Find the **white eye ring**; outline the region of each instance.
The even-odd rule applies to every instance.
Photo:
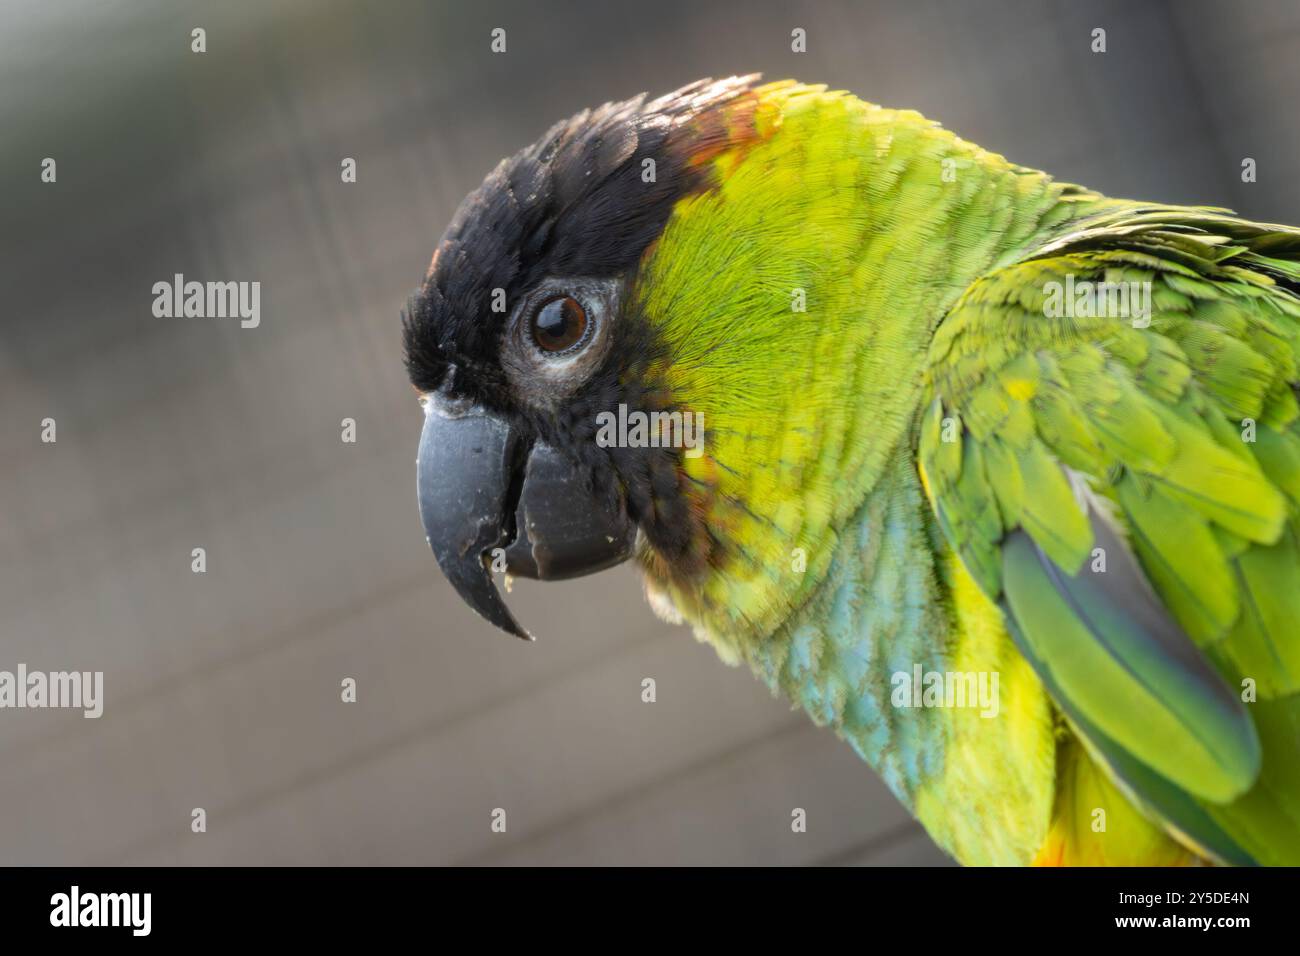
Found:
[[[553,407],[583,384],[607,355],[611,343],[613,318],[617,315],[622,285],[619,279],[565,278],[552,277],[542,281],[523,298],[508,322],[501,341],[501,365],[518,397],[529,404],[544,408]],[[586,321],[580,335],[560,349],[548,350],[537,343],[535,321],[540,312],[552,303],[571,300]]]

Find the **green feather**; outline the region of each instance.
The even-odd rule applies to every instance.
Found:
[[[1259,743],[1248,713],[1145,586],[1139,569],[1122,544],[1095,519],[1092,528],[1108,559],[1103,571],[1081,566],[1074,574],[1065,574],[1021,531],[1009,536],[1003,548],[1003,581],[1007,604],[1027,654],[1076,712],[1127,752],[1183,790],[1218,803],[1232,800],[1251,787],[1259,770]]]
[[[1294,281],[1300,254],[1300,231],[1255,225],[1212,211],[1118,204],[1095,215],[1086,226],[977,282],[964,293],[934,337],[926,400],[973,423],[960,458],[948,457],[942,482],[931,479],[931,432],[918,434],[918,457],[948,541],[989,596],[1001,600],[1017,640],[1079,735],[1136,804],[1204,854],[1226,862],[1295,862],[1300,855],[1300,734],[1295,733],[1300,696],[1300,417],[1296,400],[1300,299],[1277,281]],[[1067,275],[1078,281],[1151,282],[1150,324],[1091,317],[1051,321],[1024,287],[1064,281]],[[1082,476],[1098,508],[1126,534],[1107,547],[1108,574],[1090,574],[1079,549],[1081,508],[1061,490],[1063,465]],[[1000,528],[971,520],[972,488],[992,488]],[[1090,523],[1090,543],[1107,528],[1099,513]],[[983,476],[966,476],[983,448]]]

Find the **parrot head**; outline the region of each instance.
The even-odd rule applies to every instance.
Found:
[[[754,77],[700,82],[651,102],[642,97],[584,112],[553,126],[538,142],[503,162],[465,199],[437,247],[425,279],[403,313],[404,361],[425,413],[417,460],[418,501],[427,539],[444,574],[463,599],[484,618],[511,634],[529,638],[495,588],[493,572],[543,579],[570,578],[610,567],[641,551],[643,558],[686,576],[709,559],[701,493],[685,469],[682,443],[598,441],[603,412],[610,416],[662,413],[670,429],[687,409],[669,374],[678,356],[680,334],[653,320],[644,307],[651,281],[646,265],[674,210],[717,185],[718,157],[754,137]]]

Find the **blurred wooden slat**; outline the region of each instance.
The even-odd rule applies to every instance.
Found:
[[[510,842],[501,839],[503,846],[471,861],[486,864],[591,863],[614,865],[728,865],[763,864],[778,858],[786,863],[819,863],[848,843],[867,843],[900,829],[924,835],[869,771],[839,741],[801,720],[787,729],[684,768],[635,793],[622,795],[610,805],[580,810],[537,835]],[[797,807],[805,812],[807,829],[799,834],[792,829],[792,813]]]

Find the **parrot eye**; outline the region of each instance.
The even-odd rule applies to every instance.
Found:
[[[502,335],[499,359],[517,398],[538,408],[552,408],[576,390],[599,368],[611,349],[613,320],[618,315],[621,279],[561,276],[545,278],[521,298]]]
[[[543,352],[552,353],[566,352],[585,340],[589,326],[586,312],[579,302],[571,296],[557,296],[546,301],[534,312],[531,322],[531,335],[534,342]]]

